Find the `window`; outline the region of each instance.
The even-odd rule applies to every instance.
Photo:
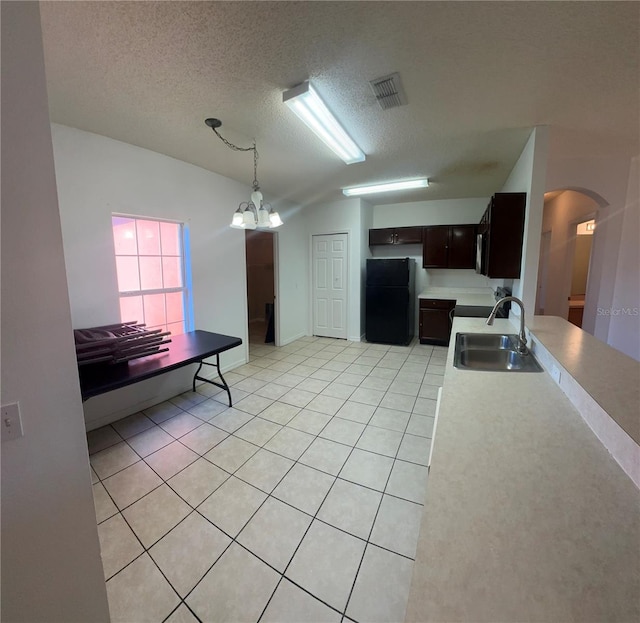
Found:
[[[189,291],[187,287],[184,235],[184,225],[177,222],[118,215],[112,215],[112,222],[121,316],[121,322],[135,321],[146,324],[148,328],[159,328],[170,331],[173,335],[183,333],[189,329],[189,318],[187,311],[189,304]]]

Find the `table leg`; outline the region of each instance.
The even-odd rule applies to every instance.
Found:
[[[232,407],[232,399],[230,389],[223,376],[220,370],[219,354],[216,354],[216,364],[207,362],[203,360],[199,361],[199,366],[193,378],[193,390],[195,393],[196,380],[200,380],[214,385],[226,391],[228,398],[229,407]],[[217,374],[221,381],[220,383],[198,375],[203,365],[211,366],[216,368]]]

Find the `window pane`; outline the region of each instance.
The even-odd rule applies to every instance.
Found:
[[[167,330],[167,326],[165,325],[158,325],[154,326],[149,326],[145,327],[148,329],[152,329],[157,330],[158,329],[162,332],[166,332]]]
[[[112,219],[117,276],[120,293],[135,293],[135,296],[120,296],[121,321],[126,322],[143,322],[147,327],[179,334],[187,329],[185,318],[185,304],[188,298],[185,288],[183,236],[183,224],[146,218],[127,217],[114,215]],[[143,291],[154,291],[158,294],[144,294]],[[181,289],[177,292],[167,292],[168,289]]]
[[[162,260],[164,283],[164,287],[167,288],[182,287],[182,282],[181,257],[163,257]]]
[[[136,233],[135,220],[123,217],[112,217],[112,224],[115,252],[116,255],[137,255],[137,250]]]
[[[162,265],[160,257],[148,257],[142,256],[139,258],[140,266],[140,277],[141,287],[143,290],[156,289],[162,289]]]
[[[171,323],[176,322],[180,322],[184,319],[183,292],[177,292],[175,293],[166,293],[166,306],[167,322]]]
[[[144,295],[144,304],[145,322],[149,328],[157,326],[165,325],[166,321],[165,315],[164,294],[156,294],[152,295]]]
[[[120,297],[120,304],[121,322],[136,322],[143,323],[144,321],[143,305],[141,296],[137,296],[133,297]]]
[[[184,325],[181,321],[180,323],[172,323],[168,324],[167,328],[171,333],[173,335],[180,335],[184,333]]]
[[[160,230],[158,221],[137,220],[138,252],[141,255],[160,255]]]
[[[140,289],[140,282],[138,270],[138,258],[135,256],[118,256],[116,259],[116,263],[118,283],[118,287],[120,292],[136,291]]]
[[[181,255],[180,234],[180,225],[177,223],[173,223],[161,222],[160,225],[161,237],[162,255],[168,255],[179,256]]]

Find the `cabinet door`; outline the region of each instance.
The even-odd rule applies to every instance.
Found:
[[[458,269],[471,268],[475,268],[476,227],[473,225],[454,225],[449,227],[449,240],[448,267]]]
[[[422,243],[422,227],[403,227],[395,229],[395,244],[418,244]]]
[[[395,240],[395,230],[392,228],[385,228],[381,229],[369,229],[369,245],[387,245],[394,244]]]
[[[450,326],[449,311],[440,309],[420,309],[420,343],[448,344],[450,332]]]
[[[525,215],[526,193],[497,193],[492,199],[488,212],[488,229],[486,255],[486,275],[491,278],[519,278],[522,253],[523,236]]]
[[[447,259],[448,253],[448,244],[449,230],[448,226],[429,226],[423,228],[423,268],[446,268],[448,265]]]
[[[421,343],[430,343],[448,345],[452,321],[452,312],[455,306],[455,301],[450,300],[430,299],[421,299],[419,310],[419,337]]]

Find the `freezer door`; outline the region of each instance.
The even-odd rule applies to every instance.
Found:
[[[371,342],[404,345],[411,341],[412,335],[410,324],[410,297],[408,288],[392,287],[367,287],[366,292],[366,341]]]
[[[408,286],[410,278],[409,258],[401,259],[367,259],[367,267],[366,286]]]

